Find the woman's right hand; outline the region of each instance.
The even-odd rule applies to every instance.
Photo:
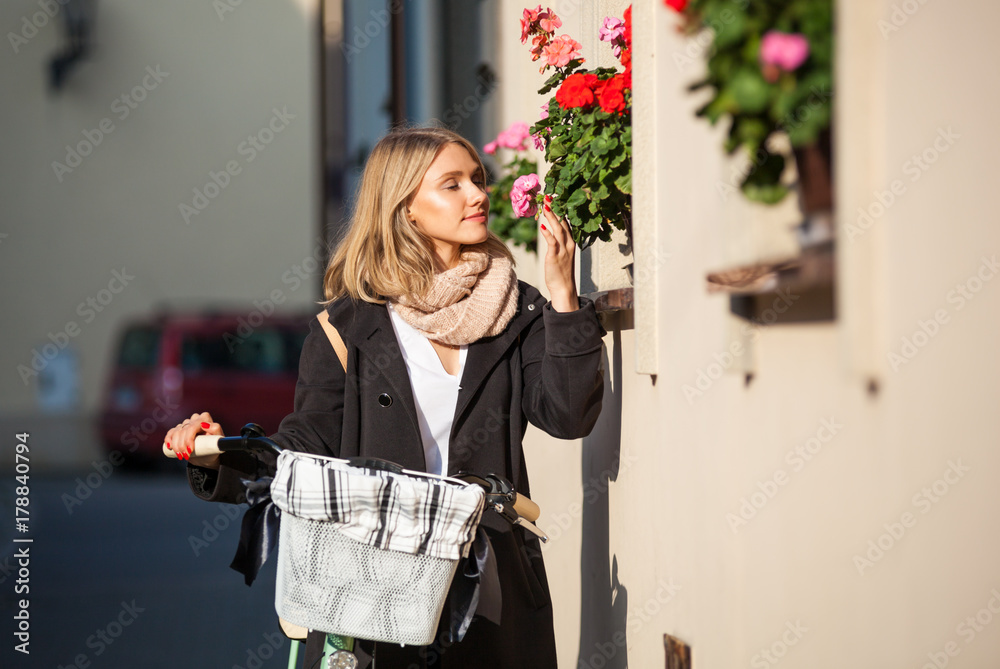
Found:
[[[205,456],[192,456],[195,437],[201,434],[207,434],[224,436],[221,426],[213,420],[209,413],[204,412],[195,414],[167,432],[164,438],[165,446],[174,452],[179,460],[186,460],[195,465],[215,469],[219,469],[219,454]]]

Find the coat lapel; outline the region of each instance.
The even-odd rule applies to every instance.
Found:
[[[329,321],[336,328],[349,347],[355,345],[375,362],[403,405],[418,438],[420,433],[411,383],[386,306],[361,301],[353,302],[349,299],[341,299],[328,307]],[[453,430],[496,365],[521,334],[541,313],[546,301],[536,290],[526,293],[527,284],[519,282],[518,307],[508,327],[498,336],[476,342],[469,347],[456,407]]]
[[[529,300],[524,291],[524,284],[519,284],[518,307],[508,327],[498,336],[482,340],[469,346],[466,363],[460,386],[455,416],[456,424],[494,367],[527,326],[541,315],[541,306],[545,304],[543,299],[540,303]],[[530,303],[532,309],[527,308]]]
[[[403,357],[385,306],[360,301],[346,309],[351,300],[343,300],[330,307],[330,321],[338,330],[349,346],[353,344],[360,350],[376,365],[392,387],[397,401],[401,401],[410,420],[415,434],[419,437],[420,433],[412,387]],[[365,379],[358,385],[363,387]]]

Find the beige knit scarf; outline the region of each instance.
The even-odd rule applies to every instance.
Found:
[[[431,340],[450,345],[470,344],[482,338],[501,334],[517,310],[517,280],[510,261],[506,257],[490,255],[485,244],[478,244],[464,248],[456,267],[437,274],[430,289],[423,296],[403,296],[392,300],[393,307],[404,320]]]

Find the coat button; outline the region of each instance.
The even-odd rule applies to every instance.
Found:
[[[535,305],[534,304],[530,304],[526,307],[529,311],[533,311],[535,309]]]
[[[392,404],[392,400],[391,396],[385,393],[381,393],[378,398],[378,403],[383,407],[388,407]]]

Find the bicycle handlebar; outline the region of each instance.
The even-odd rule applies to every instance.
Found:
[[[190,456],[204,456],[215,455],[229,451],[244,451],[268,449],[279,454],[282,449],[270,439],[256,435],[249,434],[242,436],[196,435],[194,442],[194,448]],[[176,458],[176,453],[163,444],[163,452],[167,457]]]
[[[197,435],[195,439],[193,452],[190,454],[193,456],[202,456],[215,455],[222,452],[218,445],[219,440],[223,437],[216,435]],[[163,454],[169,458],[177,458],[177,454],[165,444],[163,446]]]
[[[537,535],[544,541],[548,538],[533,525],[540,515],[540,507],[527,497],[514,491],[508,481],[492,474],[484,478],[478,476],[458,474],[459,478],[475,483],[483,487],[488,495],[500,493],[496,498],[500,501],[496,504],[498,512],[514,524],[520,524]],[[283,448],[265,436],[263,430],[255,424],[248,424],[243,428],[241,436],[199,435],[195,437],[192,456],[208,456],[230,451],[243,451],[268,449],[279,454]],[[365,460],[357,457],[356,466],[372,467],[377,465],[371,459]],[[165,456],[176,459],[178,455],[164,444],[163,451]],[[514,513],[513,517],[502,509],[508,503]],[[400,472],[405,471],[395,465]]]
[[[537,504],[527,497],[518,493],[512,506],[518,515],[528,521],[535,522],[540,515],[540,508]]]

